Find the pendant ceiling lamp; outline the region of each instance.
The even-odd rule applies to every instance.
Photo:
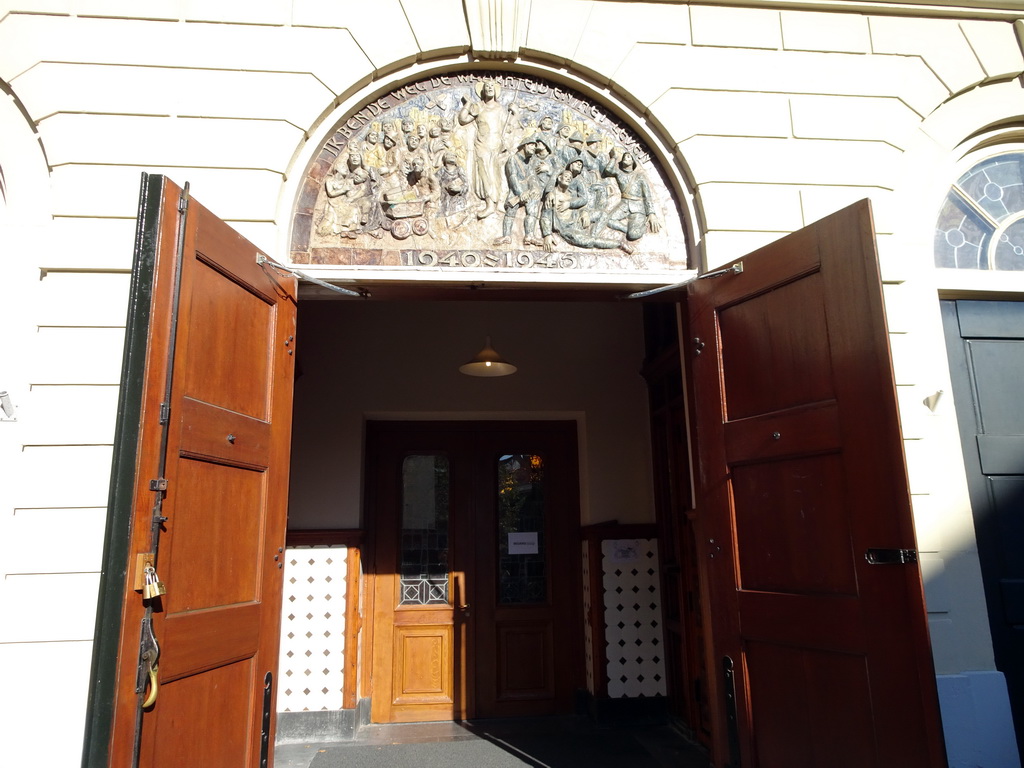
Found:
[[[490,337],[486,337],[485,345],[475,357],[460,367],[460,372],[467,375],[481,377],[498,377],[516,373],[517,367],[502,359],[491,345]]]

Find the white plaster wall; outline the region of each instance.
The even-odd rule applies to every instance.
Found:
[[[0,666],[6,693],[0,718],[0,762],[15,764],[35,758],[39,743],[51,743],[45,690],[66,690],[61,712],[70,734],[81,730],[122,329],[140,171],[165,172],[270,254],[282,254],[295,187],[320,137],[343,115],[333,110],[412,72],[510,49],[538,70],[546,69],[628,108],[633,126],[660,138],[686,212],[692,211],[695,253],[707,268],[723,263],[864,196],[873,201],[885,280],[921,550],[925,551],[935,659],[940,674],[991,671],[992,662],[950,398],[934,414],[921,412],[921,400],[947,383],[929,251],[934,212],[970,137],[1023,115],[1021,51],[1007,12],[930,18],[890,15],[691,4],[552,0],[533,3],[528,22],[488,28],[487,13],[467,22],[462,0],[381,0],[372,4],[303,0],[224,4],[174,0],[30,0],[0,9],[0,161],[8,196],[0,208],[0,249],[9,296],[0,307],[4,346],[0,360],[0,390],[9,390],[18,406],[18,422],[0,422]],[[77,764],[75,738],[48,757],[52,765]],[[517,10],[512,0],[479,7]],[[60,621],[53,619],[54,595],[60,595]]]
[[[0,416],[0,668],[5,695],[0,698],[0,764],[15,765],[38,757],[39,743],[51,744],[53,765],[76,765],[80,760],[82,726],[89,672],[109,456],[114,414],[110,393],[116,398],[116,387],[82,386],[70,369],[56,370],[36,343],[44,336],[51,341],[65,332],[50,298],[57,280],[40,279],[41,244],[49,237],[51,205],[47,164],[33,127],[15,97],[0,90],[0,163],[4,192],[0,199],[0,263],[4,272],[5,294],[0,304],[0,391],[8,392],[14,408],[14,417]],[[44,724],[56,705],[70,712],[66,739],[47,738]],[[123,287],[112,291],[105,285],[99,295],[124,307]],[[83,308],[84,323],[101,323],[99,316]]]

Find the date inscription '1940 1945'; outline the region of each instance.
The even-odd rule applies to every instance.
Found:
[[[531,252],[485,251],[454,251],[404,250],[399,253],[402,266],[413,267],[441,267],[471,269],[528,269],[543,268],[563,270],[579,269],[582,265],[578,254],[568,253]]]

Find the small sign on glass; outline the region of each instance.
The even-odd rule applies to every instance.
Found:
[[[508,554],[513,555],[534,555],[539,553],[538,532],[512,532],[508,534]]]

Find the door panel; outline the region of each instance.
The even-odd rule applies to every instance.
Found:
[[[854,768],[876,764],[873,743],[860,737],[871,730],[871,711],[865,704],[869,700],[868,677],[863,658],[855,654],[831,653],[755,641],[747,643],[753,716],[758,725],[758,757],[762,765],[846,766]],[[758,694],[779,690],[790,691],[784,706]],[[796,729],[805,736],[795,743],[790,736]],[[845,713],[843,719],[833,717],[838,707]],[[801,674],[794,678],[792,670],[799,670]]]
[[[1020,406],[1020,383],[1024,375],[1024,303],[1001,301],[943,301],[942,309],[952,382],[964,456],[996,665],[1006,679],[1018,744],[1024,744],[1024,561],[1019,554],[1024,550],[1024,516],[1021,512],[1024,495],[1024,410]]]
[[[695,384],[699,469],[698,536],[716,656],[736,663],[736,675],[717,679],[716,764],[790,768],[945,765],[920,572],[916,565],[869,565],[864,557],[868,547],[914,549],[915,544],[870,212],[865,201],[743,258],[743,272],[691,284],[688,305],[695,353],[690,363]],[[729,728],[726,714],[730,700],[739,729]]]
[[[850,533],[842,514],[844,492],[838,458],[834,453],[737,466],[733,470],[737,548],[740,564],[739,580],[743,590],[807,595],[824,594],[856,595],[856,574],[849,553]]]
[[[110,765],[131,766],[137,731],[140,766],[210,765],[245,766],[256,764],[273,743],[273,705],[269,729],[264,731],[264,684],[267,673],[276,672],[281,600],[281,554],[284,544],[295,322],[295,283],[257,265],[257,249],[165,178],[149,177],[143,194],[159,197],[159,204],[141,206],[152,215],[140,222],[140,232],[154,232],[157,243],[150,328],[142,383],[145,408],[140,431],[121,634]],[[141,710],[139,704],[152,687],[136,690],[141,621],[149,616],[160,650],[155,704]],[[132,588],[137,577],[136,555],[155,552],[155,566],[167,594],[145,602]]]
[[[494,693],[495,702],[509,703],[517,701],[538,700],[552,700],[555,695],[554,675],[551,662],[555,656],[551,625],[546,622],[531,626],[526,619],[511,623],[502,622],[496,626],[498,667],[496,689]]]
[[[375,536],[373,684],[372,719],[376,722],[409,722],[440,719],[544,714],[571,710],[572,693],[581,682],[579,524],[574,423],[395,423],[379,422],[368,425],[368,519]]]
[[[187,717],[180,717],[173,720],[162,718],[157,725],[155,739],[164,744],[163,750],[174,754],[161,758],[160,764],[173,765],[241,765],[240,756],[249,753],[250,708],[249,704],[253,666],[250,659],[231,664],[218,666],[202,676],[190,676],[161,692],[158,703],[165,708],[189,713]],[[222,738],[209,739],[210,723],[217,723]]]
[[[832,395],[830,371],[807,363],[825,357],[828,345],[827,328],[821,303],[815,299],[820,292],[817,278],[809,277],[797,283],[779,286],[773,290],[721,309],[718,315],[722,338],[729,338],[729,344],[721,347],[722,375],[725,388],[729,422],[734,423],[745,417],[777,412],[790,407],[829,399]],[[771,381],[773,386],[764,386],[765,381]]]
[[[451,706],[454,700],[451,675],[453,638],[451,624],[417,624],[409,627],[394,626],[394,651],[393,702],[396,706],[417,705],[432,705]]]

